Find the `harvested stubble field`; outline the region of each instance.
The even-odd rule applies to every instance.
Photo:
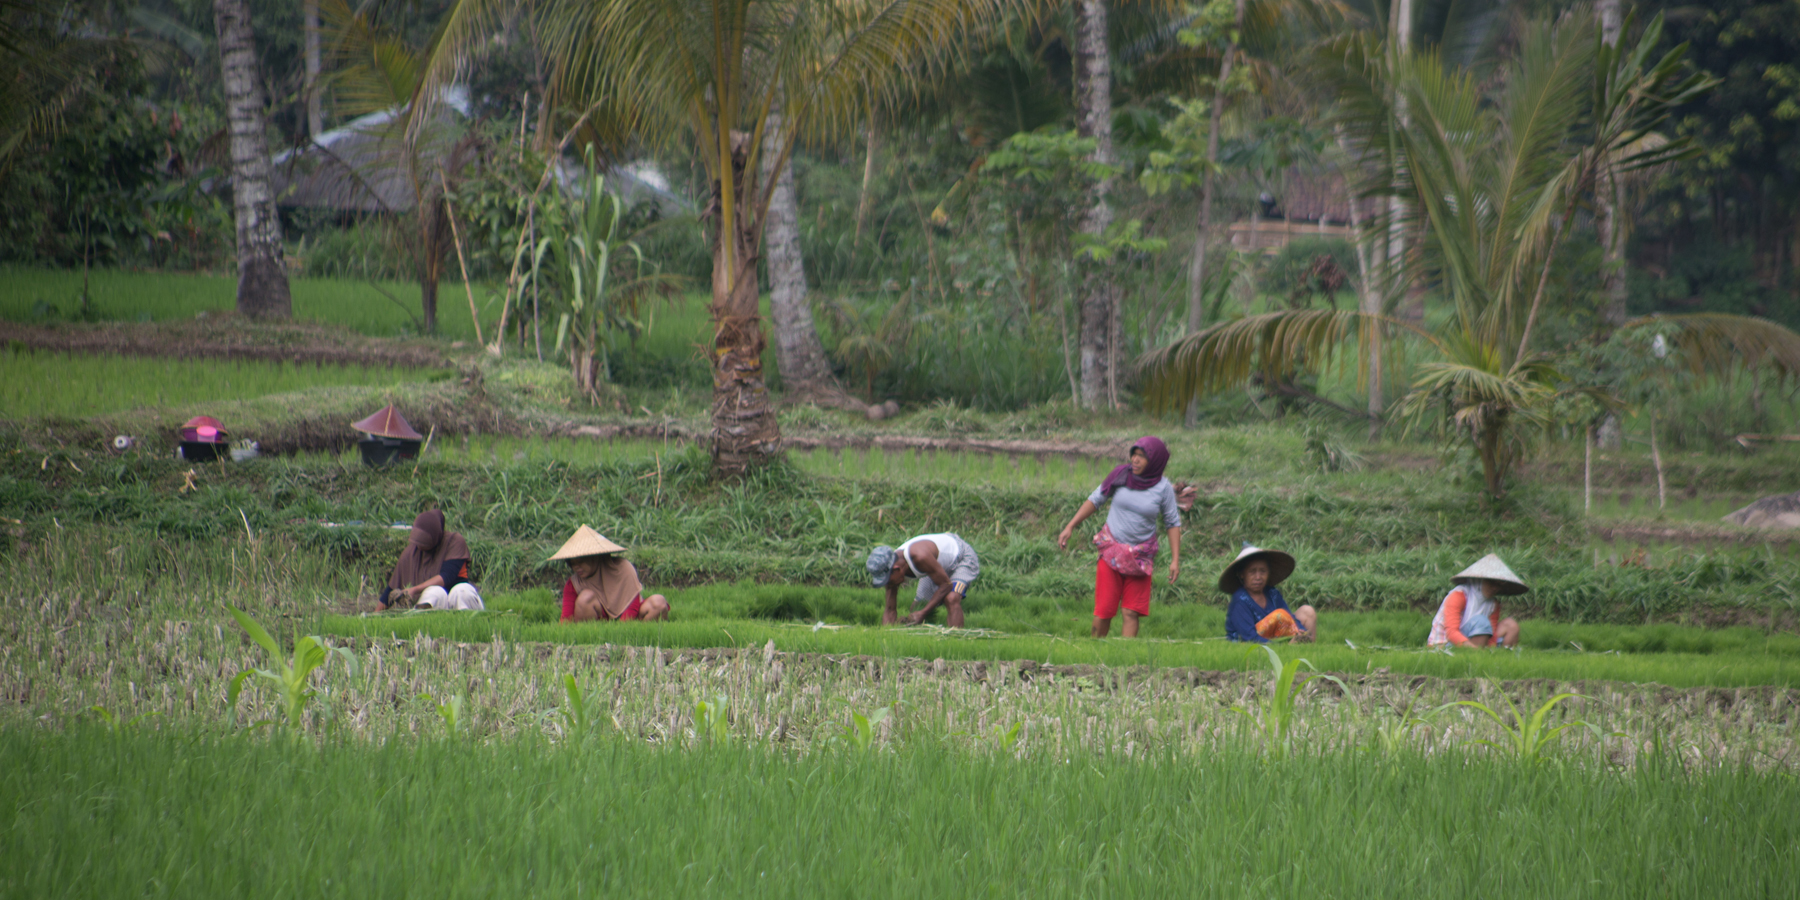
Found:
[[[0,800],[12,812],[0,861],[0,889],[16,895],[250,892],[275,896],[638,893],[897,896],[925,890],[1063,896],[1260,892],[1445,896],[1498,891],[1583,896],[1780,893],[1796,873],[1796,695],[1789,689],[1679,690],[1624,684],[1452,681],[1382,675],[1306,683],[1290,711],[1276,700],[1268,673],[917,660],[783,653],[769,647],[695,650],[438,640],[347,639],[302,686],[316,692],[290,726],[276,696],[253,683],[232,707],[229,682],[243,668],[271,665],[265,653],[192,596],[99,602],[24,591],[16,578],[3,592],[0,694],[7,702]],[[1514,753],[1502,728],[1459,700],[1532,708],[1566,686],[1584,695],[1551,708],[1550,724],[1576,723],[1542,753]],[[284,636],[305,620],[282,620],[268,581],[246,568],[230,601],[268,601],[258,612]],[[1471,841],[1490,851],[1445,867]],[[1247,839],[1291,850],[1248,853]]]

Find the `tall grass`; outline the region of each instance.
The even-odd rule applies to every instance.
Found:
[[[323,387],[394,385],[426,379],[430,371],[380,366],[350,366],[250,360],[212,360],[98,356],[0,347],[0,418],[85,418],[149,407],[175,407],[199,403],[244,400]]]
[[[1191,758],[1161,750],[1151,736],[1105,751],[972,754],[931,747],[797,756],[721,743],[686,753],[619,738],[569,744],[431,739],[322,748],[170,730],[13,730],[1,731],[0,803],[10,810],[0,881],[21,896],[187,895],[456,897],[596,895],[774,897],[1012,894],[1038,897],[1287,895],[1457,897],[1495,893],[1526,896],[1780,895],[1800,879],[1800,821],[1790,814],[1800,794],[1791,778],[1738,768],[1623,774],[1472,758],[1303,753],[1284,765],[1241,750]]]

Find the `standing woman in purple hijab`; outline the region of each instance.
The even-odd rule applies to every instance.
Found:
[[[1065,550],[1076,526],[1097,512],[1100,505],[1111,501],[1106,523],[1093,540],[1101,555],[1096,569],[1095,608],[1092,637],[1107,637],[1113,619],[1124,607],[1123,637],[1137,637],[1141,618],[1148,617],[1159,525],[1166,526],[1172,551],[1168,572],[1171,585],[1179,578],[1181,525],[1180,489],[1162,474],[1170,457],[1165,443],[1155,436],[1146,436],[1132,445],[1127,463],[1117,466],[1082,504],[1058,537],[1058,545]]]

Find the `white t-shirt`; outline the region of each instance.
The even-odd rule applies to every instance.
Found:
[[[938,547],[937,562],[947,573],[955,563],[959,555],[960,547],[955,535],[946,533],[915,536],[901,545],[897,550],[905,560],[914,577],[924,577],[915,564],[909,549],[913,544],[922,541],[930,541]]]

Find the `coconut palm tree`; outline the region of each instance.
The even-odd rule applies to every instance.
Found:
[[[281,226],[271,185],[271,164],[266,141],[266,124],[259,85],[250,9],[246,0],[214,0],[213,4],[222,70],[222,82],[228,124],[239,277],[236,304],[238,311],[252,318],[291,318],[291,296],[286,273]]]
[[[1439,285],[1454,313],[1436,331],[1367,311],[1281,311],[1220,324],[1145,355],[1151,407],[1178,408],[1197,395],[1244,383],[1255,374],[1281,383],[1299,368],[1322,366],[1353,341],[1365,359],[1378,351],[1378,328],[1399,328],[1414,334],[1432,356],[1418,370],[1401,410],[1417,423],[1447,409],[1436,425],[1447,435],[1472,442],[1482,459],[1487,492],[1497,497],[1519,452],[1518,429],[1547,421],[1549,403],[1565,386],[1551,354],[1534,349],[1532,339],[1544,308],[1554,253],[1605,164],[1620,172],[1660,164],[1687,152],[1681,141],[1643,141],[1679,106],[1711,88],[1707,78],[1685,72],[1682,46],[1659,55],[1660,18],[1629,48],[1603,44],[1586,18],[1528,25],[1496,91],[1486,93],[1467,69],[1445,65],[1437,51],[1394,53],[1370,35],[1351,35],[1334,42],[1326,58],[1326,76],[1338,94],[1338,118],[1361,165],[1366,196],[1402,196],[1427,240],[1409,276]],[[1716,368],[1742,361],[1771,363],[1782,373],[1800,371],[1800,336],[1766,321],[1744,317],[1660,317],[1691,359]],[[1385,242],[1385,230],[1372,229],[1373,241]]]
[[[765,386],[760,356],[766,343],[758,310],[757,271],[768,212],[778,177],[797,142],[835,140],[850,133],[873,98],[887,97],[932,72],[1014,0],[608,0],[553,0],[542,7],[548,57],[554,62],[552,100],[566,109],[597,110],[608,120],[627,124],[633,137],[646,144],[667,146],[683,140],[695,148],[713,189],[706,211],[713,243],[712,299],[714,388],[712,454],[717,473],[733,477],[780,451],[780,432]],[[489,25],[508,4],[503,0],[462,0],[451,7],[441,28],[441,49],[427,68],[421,97],[449,82],[490,34]],[[780,101],[781,139],[765,143],[769,116]]]

